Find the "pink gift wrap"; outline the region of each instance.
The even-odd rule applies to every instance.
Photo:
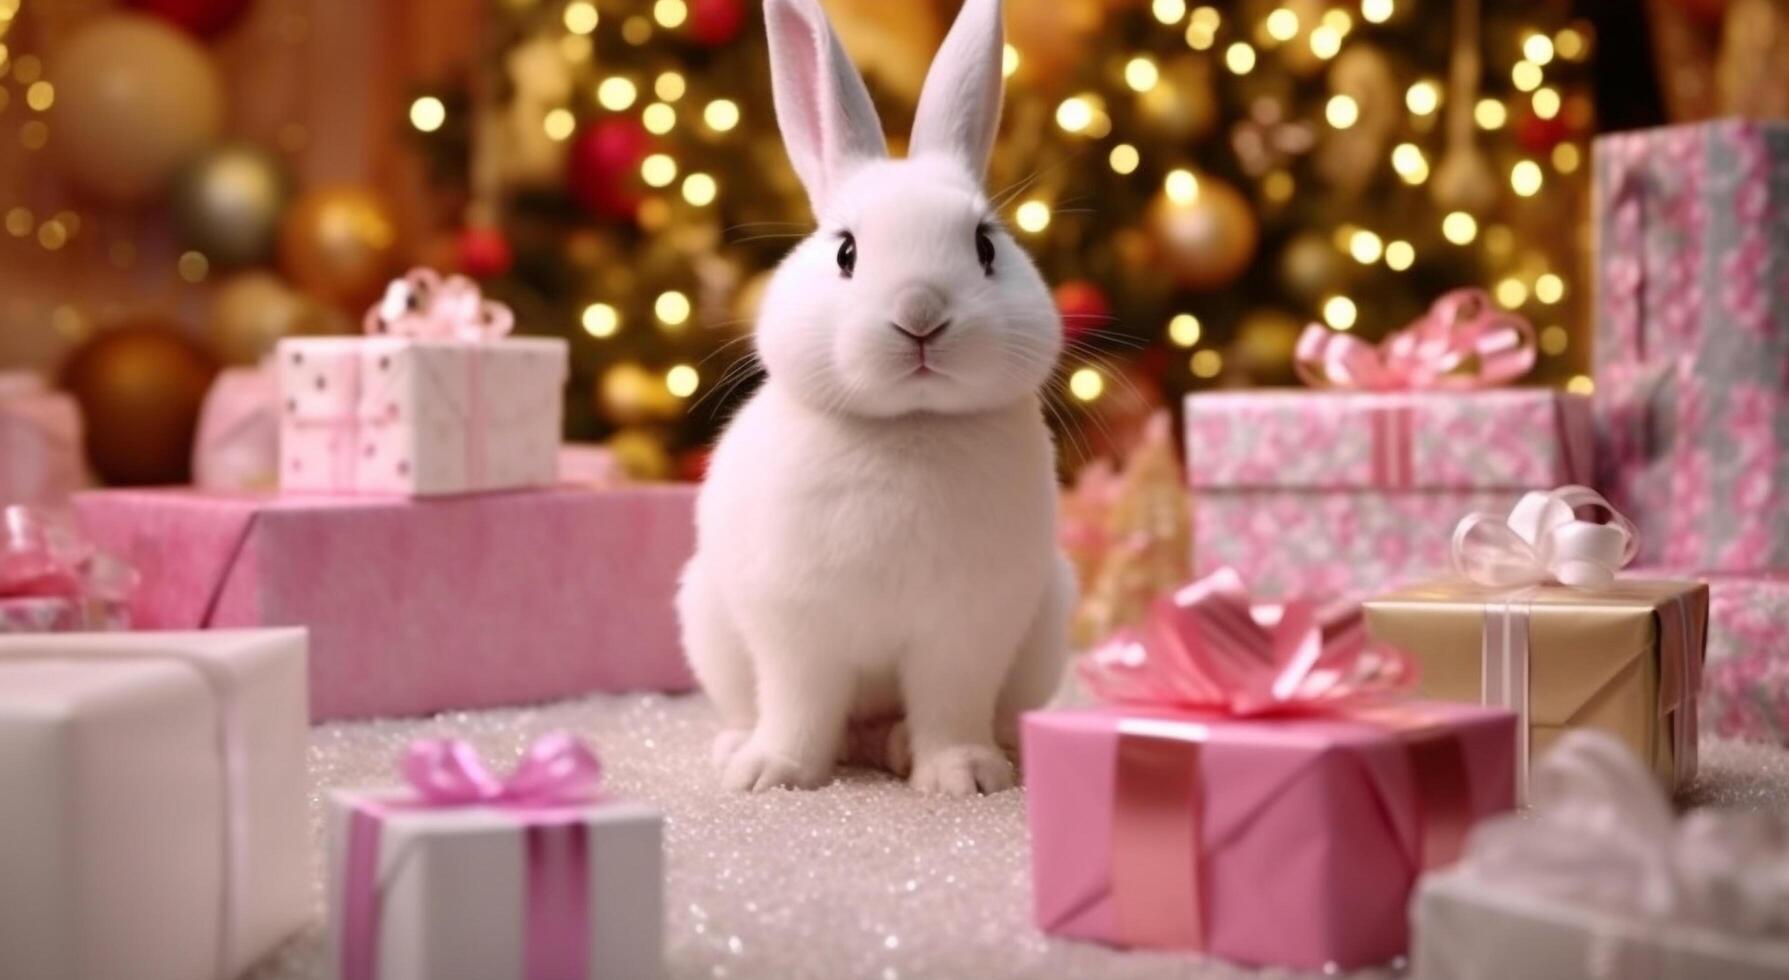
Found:
[[[1188,476],[1194,492],[1194,574],[1199,577],[1226,566],[1239,569],[1261,595],[1346,594],[1431,576],[1447,567],[1449,539],[1457,519],[1474,509],[1504,513],[1525,490],[1588,480],[1593,439],[1588,399],[1548,389],[1375,393],[1286,389],[1189,395],[1185,404]]]
[[[645,486],[607,491],[563,488],[424,500],[382,500],[357,497],[226,495],[187,490],[99,491],[76,496],[77,515],[95,544],[134,563],[143,578],[132,608],[134,624],[149,629],[301,624],[311,628],[311,713],[314,720],[417,714],[539,701],[597,691],[686,690],[694,684],[681,653],[672,601],[677,575],[693,549],[693,486]]]
[[[1355,968],[1387,962],[1407,950],[1406,902],[1421,871],[1451,861],[1473,821],[1514,807],[1515,715],[1464,703],[1414,702],[1390,707],[1378,721],[1326,718],[1216,719],[1158,709],[1102,708],[1030,712],[1022,721],[1022,746],[1027,786],[1036,922],[1046,933],[1120,946],[1196,950],[1244,963],[1307,969]]]
[[[203,403],[195,441],[192,469],[194,485],[211,490],[268,490],[278,485],[280,416],[278,379],[270,366],[226,369],[216,377]]]
[[[1640,526],[1643,562],[1740,572],[1789,566],[1789,525],[1776,505],[1789,495],[1789,236],[1789,123],[1727,120],[1606,135],[1596,140],[1593,196],[1597,237],[1595,371],[1601,488]]]
[[[20,372],[0,372],[0,507],[16,504],[53,507],[65,504],[69,495],[86,485],[82,420],[78,405],[69,395],[51,390],[36,375]]]
[[[1650,568],[1633,572],[1638,577],[1700,578],[1709,584],[1710,603],[1705,664],[1699,706],[1701,731],[1722,737],[1789,746],[1789,570],[1741,574],[1698,574],[1691,570]]]
[[[409,339],[395,336],[283,339],[277,352],[282,408],[279,479],[281,490],[433,496],[556,484],[568,350],[564,339],[535,337],[477,341]]]

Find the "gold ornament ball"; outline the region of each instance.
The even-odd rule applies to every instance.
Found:
[[[629,479],[640,481],[655,481],[667,479],[672,472],[672,459],[660,436],[645,429],[632,428],[619,431],[606,444]]]
[[[259,264],[271,256],[283,211],[290,197],[290,183],[277,157],[250,145],[230,144],[206,152],[183,169],[175,181],[171,204],[174,220],[185,245],[204,254],[215,266],[236,267]]]
[[[182,336],[179,324],[148,318],[101,331],[75,352],[63,369],[62,384],[80,404],[85,424],[86,447],[90,462],[103,481],[115,485],[155,485],[185,483],[189,479],[192,444],[201,404],[217,368],[210,358]]]
[[[225,114],[220,75],[205,50],[182,33],[154,17],[130,13],[108,13],[91,19],[47,59],[55,96],[50,116],[50,142],[61,172],[80,189],[111,205],[137,205],[161,193],[180,166],[217,136]]]
[[[597,391],[599,406],[608,419],[623,425],[674,418],[682,410],[682,401],[668,392],[662,375],[651,372],[634,362],[623,362],[610,367],[602,374]]]
[[[1293,365],[1293,356],[1302,327],[1301,322],[1290,314],[1278,309],[1265,308],[1252,311],[1242,320],[1230,345],[1226,363],[1244,376],[1248,383],[1255,385],[1291,385],[1297,381]]]
[[[1211,61],[1188,53],[1175,58],[1162,67],[1156,84],[1137,98],[1143,114],[1159,127],[1164,135],[1179,139],[1195,139],[1208,133],[1217,119],[1218,103],[1213,87]]]
[[[220,362],[230,365],[245,365],[257,363],[284,337],[312,332],[318,319],[310,302],[290,288],[276,274],[258,270],[241,273],[225,281],[215,293],[207,330],[210,349]]]
[[[1226,286],[1245,270],[1253,258],[1258,240],[1257,220],[1246,199],[1230,185],[1208,175],[1199,175],[1197,193],[1186,204],[1173,201],[1162,191],[1150,205],[1148,219],[1159,259],[1179,286],[1197,290],[1210,290]]]
[[[282,270],[299,289],[325,302],[356,310],[373,302],[397,268],[397,227],[388,206],[375,192],[354,185],[319,188],[302,195],[289,209],[280,229],[279,250]]]
[[[1100,28],[1106,13],[1102,0],[1034,0],[1008,5],[1005,16],[1006,40],[1020,53],[1018,76],[1037,85],[1054,88],[1073,78],[1072,68],[1088,56],[1087,42]]]
[[[1312,230],[1297,233],[1286,245],[1280,256],[1279,271],[1281,282],[1286,289],[1299,296],[1309,299],[1336,292],[1345,272],[1344,257],[1326,237]]]

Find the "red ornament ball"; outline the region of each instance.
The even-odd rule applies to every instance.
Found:
[[[177,26],[188,33],[201,38],[209,37],[226,29],[236,23],[252,4],[252,0],[127,0],[127,6],[152,14]]]
[[[1065,336],[1071,340],[1103,328],[1110,315],[1110,305],[1103,291],[1097,284],[1087,280],[1070,280],[1059,285],[1054,292],[1054,298],[1062,319]]]
[[[684,482],[700,482],[705,479],[711,458],[711,450],[705,446],[687,450],[678,457],[677,478]]]
[[[704,46],[712,48],[727,44],[739,35],[745,23],[746,11],[744,0],[692,0],[689,5],[688,33],[691,39]]]
[[[1539,154],[1547,153],[1570,136],[1571,128],[1560,114],[1551,119],[1543,119],[1531,111],[1526,111],[1518,121],[1516,132],[1517,141],[1528,153]]]
[[[568,154],[566,172],[568,191],[577,203],[594,216],[614,220],[634,221],[645,193],[639,172],[641,164],[653,147],[653,140],[640,123],[630,117],[613,116],[587,127],[577,134]]]
[[[498,229],[474,226],[462,230],[455,239],[455,258],[458,269],[466,275],[476,279],[487,279],[503,275],[511,268],[513,261],[513,251],[507,238]]]

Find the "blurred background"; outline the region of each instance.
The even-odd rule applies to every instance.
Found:
[[[74,395],[84,412],[88,460],[106,483],[186,481],[201,402],[221,368],[252,366],[279,336],[353,331],[388,279],[417,264],[466,273],[516,310],[522,331],[572,340],[567,438],[607,444],[637,478],[695,478],[729,409],[755,385],[742,347],[766,273],[810,222],[776,133],[758,0],[0,0],[0,371],[36,372]],[[1243,0],[1007,0],[1007,112],[990,179],[1009,223],[1053,282],[1072,346],[1052,392],[1068,470],[1129,440],[1150,411],[1192,389],[1292,383],[1292,343],[1309,321],[1373,338],[1408,323],[1445,289],[1473,284],[1534,323],[1543,355],[1534,382],[1588,388],[1587,173],[1596,132],[1725,115],[1789,115],[1789,0]],[[823,0],[900,149],[925,71],[958,0]]]

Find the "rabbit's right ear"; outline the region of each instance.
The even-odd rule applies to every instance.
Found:
[[[886,143],[879,120],[861,76],[850,61],[817,0],[767,0],[764,5],[771,64],[775,109],[787,152],[817,215],[824,207],[828,194],[855,165],[870,159],[887,157]]]

